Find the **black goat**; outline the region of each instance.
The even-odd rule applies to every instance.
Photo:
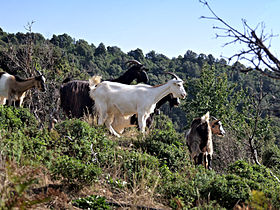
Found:
[[[74,117],[78,118],[83,117],[84,114],[87,114],[92,112],[94,105],[94,101],[90,98],[89,93],[90,89],[88,81],[75,80],[71,81],[67,78],[61,86],[60,89],[60,96],[61,106],[64,111],[68,117]],[[142,83],[147,83],[149,79],[146,71],[149,71],[141,63],[135,60],[131,60],[126,62],[130,68],[122,75],[119,78],[110,80],[110,81],[117,82],[125,84],[129,84],[136,79],[137,83],[144,82]]]

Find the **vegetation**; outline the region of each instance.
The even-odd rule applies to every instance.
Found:
[[[280,175],[279,124],[279,83],[270,78],[261,76],[253,71],[246,75],[234,70],[222,59],[218,60],[211,55],[197,54],[188,50],[185,55],[170,59],[153,51],[145,55],[138,49],[124,53],[117,47],[107,47],[102,43],[97,47],[82,40],[75,40],[66,34],[53,36],[49,41],[41,35],[30,32],[26,33],[9,34],[0,29],[0,66],[4,71],[24,77],[35,73],[34,68],[44,73],[48,81],[48,91],[44,93],[30,91],[22,108],[0,106],[0,209],[40,207],[58,209],[77,207],[82,208],[97,208],[108,209],[118,207],[148,207],[168,209],[197,209],[201,208],[218,209],[228,209],[245,207],[258,209],[265,208],[280,209],[279,183],[277,179]],[[59,108],[58,90],[61,83],[67,76],[79,79],[87,79],[94,74],[100,74],[105,79],[117,77],[126,70],[124,63],[129,59],[137,59],[149,69],[150,84],[159,84],[166,81],[166,75],[162,74],[162,70],[174,72],[186,81],[185,87],[188,95],[178,108],[170,110],[167,105],[162,108],[163,114],[157,115],[152,128],[145,137],[141,135],[134,129],[128,129],[120,139],[113,138],[104,127],[95,126],[94,119],[87,117],[80,119],[67,119]],[[214,137],[214,151],[213,172],[200,167],[194,167],[190,159],[183,135],[189,127],[192,119],[208,112],[221,119],[226,131],[226,138]],[[49,123],[55,117],[58,121],[54,127],[49,127]]]

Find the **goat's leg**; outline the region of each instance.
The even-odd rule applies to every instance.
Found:
[[[103,125],[105,122],[108,116],[107,112],[107,108],[106,107],[102,107],[102,108],[98,105],[96,103],[96,108],[98,115],[98,125]]]
[[[120,137],[120,135],[113,129],[112,124],[114,120],[114,115],[113,114],[109,114],[105,122],[105,124],[109,130],[111,134],[116,135],[114,136]]]
[[[208,165],[208,169],[211,170],[212,170],[212,155],[210,154],[207,155]]]
[[[6,102],[6,98],[2,97],[0,97],[0,103],[1,105],[5,105]]]
[[[26,95],[26,92],[25,92],[18,98],[20,99],[16,101],[15,105],[18,107],[22,107],[22,104],[24,99]]]
[[[145,115],[141,114],[138,113],[138,123],[140,132],[144,134],[145,133],[146,121]]]
[[[203,154],[203,162],[204,168],[207,168],[208,166],[207,154]]]
[[[200,153],[198,156],[197,165],[201,165],[203,161],[203,153]]]
[[[8,100],[8,104],[6,105],[11,106],[12,104],[12,98],[9,94]]]

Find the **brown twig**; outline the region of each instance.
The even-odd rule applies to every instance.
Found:
[[[212,16],[207,17],[203,15],[201,18],[210,20],[214,20],[219,22],[224,26],[222,27],[213,26],[214,29],[222,32],[221,34],[219,33],[216,34],[216,38],[229,38],[232,40],[223,45],[226,46],[237,43],[241,44],[245,44],[246,48],[228,58],[229,62],[233,60],[239,61],[244,60],[253,67],[251,70],[255,70],[259,72],[265,76],[275,79],[280,79],[280,62],[278,58],[272,54],[270,50],[271,44],[271,39],[276,36],[272,34],[265,34],[265,27],[263,23],[258,24],[254,29],[250,27],[245,19],[242,19],[243,26],[243,30],[242,32],[236,29],[229,24],[217,15],[212,9],[206,0],[199,0],[199,2],[206,6],[209,10],[211,12]],[[246,68],[241,72],[248,72]],[[268,45],[264,44],[269,41]]]

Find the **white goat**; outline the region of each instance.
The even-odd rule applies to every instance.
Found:
[[[14,101],[19,100],[19,106],[22,106],[22,103],[25,96],[26,91],[34,87],[37,88],[42,91],[45,91],[45,78],[43,75],[32,77],[26,79],[22,79],[16,76],[11,75],[5,72],[0,72],[0,104],[5,105],[7,99],[8,101],[8,105],[11,105],[13,100]]]
[[[113,129],[112,124],[116,115],[121,115],[125,117],[129,115],[138,114],[138,123],[140,131],[143,133],[145,132],[146,120],[149,116],[154,110],[157,102],[167,95],[172,93],[174,97],[181,98],[185,99],[186,92],[183,86],[183,81],[179,77],[172,73],[167,72],[175,77],[175,79],[170,80],[166,83],[161,85],[154,86],[142,85],[127,85],[114,82],[105,81],[99,84],[98,84],[97,80],[90,81],[90,96],[95,102],[95,107],[97,112],[99,116],[98,123],[100,125],[105,124],[109,130],[112,134],[119,137],[119,134]]]

